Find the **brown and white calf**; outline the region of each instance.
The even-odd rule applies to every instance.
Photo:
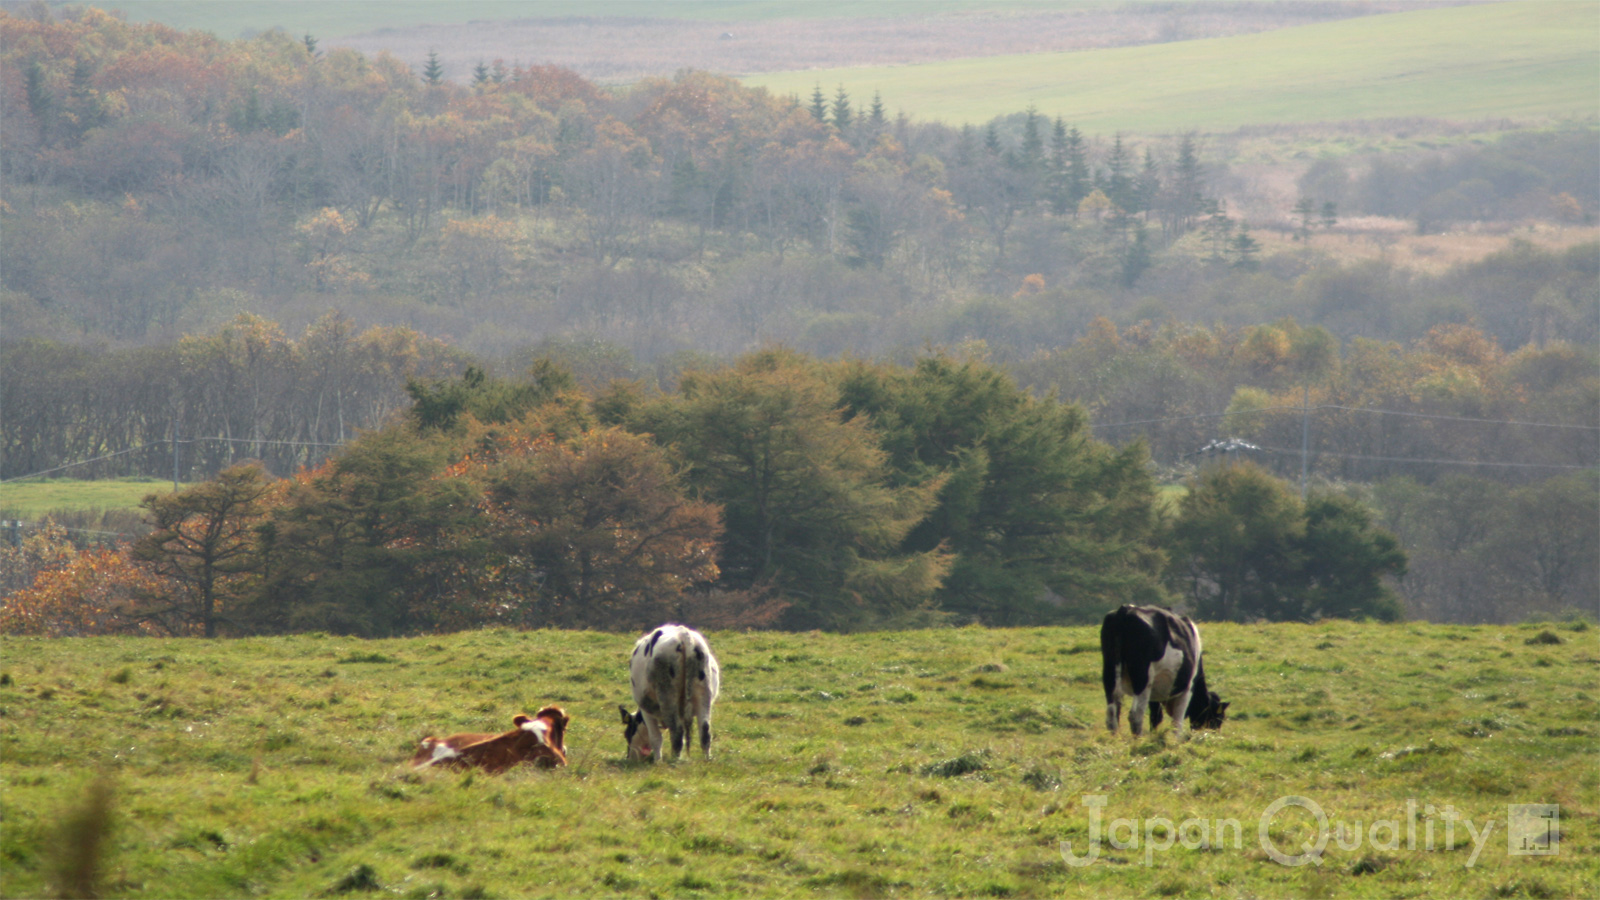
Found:
[[[630,659],[630,681],[638,711],[631,714],[625,706],[620,708],[629,760],[658,759],[663,749],[662,728],[671,734],[673,758],[693,743],[693,724],[698,721],[703,757],[710,758],[712,708],[720,690],[720,667],[703,635],[683,625],[663,625],[637,641]]]
[[[500,773],[524,762],[547,768],[566,765],[564,734],[570,719],[560,707],[551,706],[542,709],[533,716],[519,714],[513,718],[514,729],[500,734],[464,733],[441,738],[430,736],[421,741],[411,761],[413,768],[443,767],[460,769],[479,768],[491,774]]]

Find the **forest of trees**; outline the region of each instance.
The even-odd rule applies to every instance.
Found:
[[[359,326],[404,326],[496,359],[558,335],[603,341],[647,364],[683,351],[733,356],[774,340],[817,355],[869,354],[978,337],[1020,355],[1070,342],[1099,314],[1125,327],[1145,318],[1244,326],[1289,316],[1349,336],[1411,342],[1438,323],[1477,323],[1508,349],[1559,337],[1582,344],[1600,339],[1593,250],[1426,277],[1380,264],[1341,265],[1304,252],[1265,259],[1222,188],[1243,189],[1198,136],[1089,135],[1032,111],[999,110],[987,127],[954,128],[887,113],[882,100],[819,84],[811,97],[776,97],[700,71],[606,90],[560,68],[486,65],[465,85],[277,31],[233,43],[153,25],[131,25],[95,10],[54,21],[0,13],[0,117],[4,118],[3,296],[8,338],[159,344],[216,328],[247,310],[296,333],[336,308]],[[1357,214],[1407,216],[1427,230],[1483,218],[1593,221],[1600,205],[1591,129],[1511,134],[1496,142],[1418,154],[1330,158],[1308,162],[1299,191],[1318,210],[1311,227]]]
[[[1302,502],[1287,484],[1251,463],[1222,463],[1203,471],[1176,512],[1164,509],[1141,442],[1117,448],[1092,439],[1081,407],[1035,398],[989,364],[934,354],[909,367],[858,361],[830,362],[776,349],[748,355],[729,368],[686,374],[677,393],[651,396],[623,381],[591,398],[561,368],[541,363],[524,380],[499,380],[473,368],[457,378],[409,382],[414,406],[383,429],[365,432],[320,466],[275,480],[256,463],[238,464],[184,490],[147,496],[148,533],[121,548],[68,551],[48,528],[3,551],[8,571],[33,566],[33,578],[0,603],[0,632],[70,634],[128,631],[214,636],[320,629],[368,637],[490,625],[637,629],[671,616],[716,626],[854,630],[950,624],[1029,625],[1088,621],[1124,601],[1162,602],[1179,590],[1212,618],[1313,620],[1325,616],[1398,618],[1402,608],[1385,579],[1405,571],[1406,555],[1357,499],[1320,490]],[[1218,515],[1237,515],[1250,539],[1283,552],[1219,541]]]
[[[1397,535],[1410,565],[1374,552],[1409,615],[1483,622],[1595,606],[1594,467],[1600,455],[1600,250],[1547,251],[1525,243],[1436,275],[1301,251],[1264,256],[1221,187],[1234,182],[1198,136],[1089,135],[1032,111],[1001,111],[981,129],[918,122],[837,85],[784,99],[699,71],[607,90],[562,69],[484,64],[467,85],[277,31],[232,43],[88,10],[53,17],[0,13],[0,321],[0,475],[172,476],[212,491],[227,471],[247,494],[258,479],[275,487],[247,504],[250,572],[207,573],[150,545],[126,567],[213,598],[138,620],[206,631],[221,622],[194,609],[229,609],[223,628],[319,627],[377,634],[520,617],[519,624],[589,621],[559,596],[639,610],[685,597],[797,627],[853,628],[948,620],[1054,622],[1115,598],[1178,597],[1233,617],[1255,602],[1213,597],[1191,575],[1204,553],[1143,520],[1154,480],[1177,483],[1211,470],[1197,452],[1217,438],[1242,438],[1264,478],[1310,479],[1312,492],[1282,499],[1287,560],[1338,530]],[[1593,222],[1600,203],[1593,128],[1513,134],[1487,146],[1309,162],[1299,183],[1304,231],[1359,213],[1404,217],[1424,231],[1490,218]],[[555,535],[512,535],[525,508],[564,521],[559,498],[516,481],[623,465],[687,517],[668,582],[608,582],[603,601],[583,566],[494,564],[495,585],[455,567]],[[835,522],[741,493],[741,451],[704,442],[737,403],[776,436],[791,409],[841,421],[793,438],[842,441],[834,478]],[[1047,503],[1031,550],[977,524],[1016,499],[983,481],[1023,450],[990,444],[1006,428],[1056,435],[1082,457],[1034,460],[1064,497],[1101,496],[1092,527]],[[394,465],[440,491],[391,501],[438,518],[428,535],[377,531],[327,546],[328,511]],[[1271,576],[1300,618],[1345,602],[1299,563]],[[458,531],[448,518],[466,496],[504,531]],[[1083,531],[1123,552],[1082,564]],[[182,521],[150,508],[144,542]],[[476,607],[497,591],[523,598],[511,613]],[[111,553],[35,546],[18,559]],[[340,605],[394,588],[384,609]],[[488,392],[505,408],[457,415]],[[310,575],[318,565],[352,572],[343,584]],[[1530,529],[1527,517],[1560,513],[1562,524]],[[1035,572],[1012,561],[1043,556],[1056,568]],[[546,421],[552,392],[571,421]],[[459,429],[485,428],[469,455]],[[819,360],[856,359],[854,374]]]

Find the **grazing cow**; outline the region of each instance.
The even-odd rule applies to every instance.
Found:
[[[703,757],[710,758],[712,708],[720,690],[720,668],[704,636],[689,628],[679,625],[664,625],[637,640],[630,659],[631,688],[639,711],[630,713],[625,706],[619,707],[624,728],[629,760],[654,759],[661,755],[663,726],[671,734],[673,759],[693,744],[692,723],[698,721]]]
[[[1192,728],[1221,728],[1228,705],[1206,687],[1200,635],[1193,621],[1163,608],[1125,605],[1105,617],[1101,631],[1104,686],[1107,704],[1107,728],[1117,732],[1123,696],[1134,698],[1129,715],[1130,728],[1135,737],[1143,733],[1143,717],[1148,707],[1152,730],[1160,724],[1163,704],[1180,732],[1185,713]]]
[[[429,737],[422,740],[411,761],[412,766],[418,769],[436,766],[461,769],[480,768],[491,774],[500,773],[518,764],[527,762],[546,768],[566,765],[564,734],[570,719],[560,707],[551,706],[541,709],[533,718],[521,713],[513,718],[514,729],[500,734],[464,733],[443,738]]]

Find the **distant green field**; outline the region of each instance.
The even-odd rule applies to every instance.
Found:
[[[0,639],[0,897],[92,896],[59,886],[58,870],[84,871],[67,828],[95,776],[108,777],[112,802],[98,897],[664,897],[976,897],[1595,897],[1600,886],[1600,770],[1594,766],[1599,714],[1593,627],[1324,624],[1204,625],[1207,677],[1231,705],[1224,729],[1177,741],[1167,727],[1140,739],[1106,732],[1096,628],[964,629],[855,635],[716,632],[709,637],[724,667],[712,759],[648,766],[624,764],[617,704],[631,703],[625,665],[633,634],[496,630],[373,642],[320,635],[226,640],[110,638]],[[407,771],[404,764],[422,735],[508,728],[511,715],[556,702],[572,715],[567,769],[486,775]],[[1519,834],[1560,837],[1554,856],[1514,855],[1510,804],[1559,804],[1559,820]],[[1103,803],[1098,860],[1081,868],[1065,863],[1061,842],[1082,858],[1094,837],[1089,803]]]
[[[135,510],[146,495],[153,493],[170,493],[173,482],[147,479],[102,480],[46,479],[42,480],[0,484],[0,509],[11,515],[29,519],[64,510]]]
[[[149,493],[170,493],[172,482],[143,479],[89,481],[65,479],[51,479],[0,484],[0,511],[25,518],[33,518],[60,510],[137,510],[142,499]],[[1165,485],[1160,488],[1160,500],[1163,505],[1173,510],[1186,492],[1184,485]]]
[[[1089,133],[1219,131],[1254,124],[1421,117],[1473,120],[1506,117],[1590,121],[1600,112],[1600,3],[1512,2],[1377,15],[1243,36],[1083,52],[991,57],[905,67],[832,69],[763,74],[743,79],[782,95],[809,96],[819,83],[830,97],[841,83],[857,99],[880,92],[886,105],[922,119],[975,124],[1034,105],[1048,117],[1060,116]]]
[[[280,27],[293,35],[310,33],[324,40],[388,28],[519,18],[608,17],[702,19],[716,21],[746,21],[767,19],[915,15],[921,16],[977,8],[1041,6],[1040,0],[852,0],[586,0],[539,0],[535,2],[510,2],[506,0],[408,0],[402,3],[373,0],[105,0],[89,4],[124,13],[131,22],[157,21],[182,29],[206,30],[228,39]]]

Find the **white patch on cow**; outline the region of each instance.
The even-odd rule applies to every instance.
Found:
[[[434,744],[432,751],[432,756],[427,764],[431,765],[445,759],[455,758],[460,755],[446,743],[441,741]]]
[[[1132,697],[1129,713],[1130,730],[1136,737],[1143,733],[1151,702],[1160,703],[1180,735],[1187,729],[1186,714],[1198,671],[1202,650],[1198,630],[1187,618],[1164,615],[1170,628],[1182,629],[1183,638],[1193,646],[1192,670],[1188,684],[1180,691],[1175,691],[1175,683],[1186,660],[1184,649],[1170,642],[1178,637],[1174,635],[1163,649],[1163,656],[1148,663],[1145,691],[1138,693],[1133,692],[1128,662],[1124,661],[1115,669],[1115,683],[1107,704],[1107,728],[1115,733],[1121,714],[1121,698]],[[1153,629],[1156,612],[1146,609],[1124,607],[1122,611],[1131,611],[1145,626]]]
[[[692,629],[679,625],[664,625],[638,639],[630,659],[630,679],[633,695],[643,721],[633,736],[628,749],[630,758],[654,760],[662,756],[664,726],[673,733],[674,742],[692,746],[697,723],[704,757],[709,758],[711,710],[720,691],[720,668],[704,636]],[[674,746],[674,758],[680,749]]]
[[[1172,697],[1172,686],[1185,657],[1180,649],[1169,644],[1162,658],[1152,663],[1149,668],[1149,678],[1147,691],[1149,700],[1164,701]]]
[[[1147,686],[1144,692],[1137,694],[1133,692],[1125,665],[1119,668],[1117,673],[1116,694],[1120,697],[1131,697],[1133,701],[1130,710],[1130,727],[1135,735],[1141,734],[1150,702],[1164,702],[1172,699],[1172,686],[1184,661],[1184,655],[1180,649],[1169,644],[1161,658],[1151,663],[1148,668]],[[1114,730],[1116,721],[1120,713],[1120,702],[1108,710],[1108,727]]]
[[[520,726],[522,730],[532,733],[540,744],[549,746],[549,734],[550,728],[548,722],[542,719],[531,719],[524,722]]]

